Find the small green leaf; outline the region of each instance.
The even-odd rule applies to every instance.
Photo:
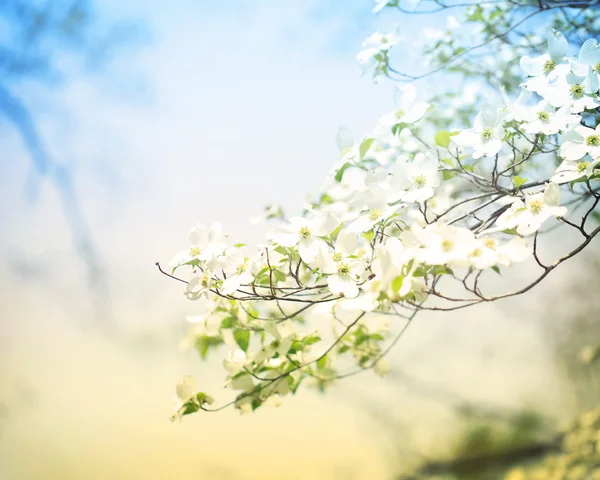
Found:
[[[394,125],[393,125],[392,129],[392,133],[395,135],[399,134],[403,129],[410,126],[410,124],[403,122],[401,122]]]
[[[325,355],[319,359],[316,363],[317,367],[319,370],[323,370],[325,368],[327,361],[327,355]]]
[[[523,177],[518,176],[514,176],[516,177],[513,177],[513,181],[516,187],[519,188],[526,183],[528,179]]]
[[[435,135],[435,142],[440,146],[444,148],[448,148],[451,139],[450,137],[450,133],[445,130],[441,130],[443,131],[438,131]]]
[[[500,275],[500,273],[501,275],[500,270],[498,266],[492,266],[491,268],[498,274]]]
[[[351,166],[351,164],[347,162],[337,171],[334,178],[335,178],[336,182],[340,183],[342,179],[345,171],[347,169]]]
[[[391,283],[392,290],[394,294],[398,294],[402,286],[403,281],[404,277],[400,275],[393,279],[392,284]]]
[[[183,411],[181,413],[182,416],[198,412],[200,408],[200,406],[194,402],[188,402],[182,407]]]
[[[236,342],[242,351],[246,352],[247,351],[249,344],[250,337],[250,333],[248,330],[244,330],[238,329],[239,330],[234,330],[233,335]]]
[[[450,180],[452,178],[456,175],[456,172],[445,170],[444,171],[443,169],[442,174],[444,181]]]
[[[220,328],[224,329],[228,329],[233,327],[237,320],[235,317],[231,316],[229,316],[222,320]]]
[[[361,143],[359,148],[360,156],[361,160],[364,157],[371,146],[374,140],[373,138],[367,138]]]

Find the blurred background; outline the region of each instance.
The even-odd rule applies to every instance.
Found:
[[[234,410],[188,417],[181,423],[170,424],[175,382],[191,373],[208,392],[221,386],[219,359],[201,361],[197,353],[179,348],[195,304],[184,299],[181,287],[157,273],[154,261],[166,262],[187,243],[188,228],[197,223],[223,222],[233,237],[249,244],[259,241],[267,226],[250,222],[269,203],[279,203],[289,212],[299,212],[308,194],[314,192],[339,156],[333,139],[339,123],[361,136],[392,106],[391,85],[361,77],[354,57],[366,35],[393,23],[393,18],[372,16],[370,0],[216,1],[0,0],[0,479],[79,479],[83,478],[330,479],[399,478],[423,464],[423,474],[455,478],[456,461],[466,452],[489,461],[490,468],[509,464],[502,456],[508,445],[543,453],[554,447],[557,425],[599,402],[600,375],[590,348],[600,340],[598,292],[600,267],[596,245],[554,274],[530,295],[453,314],[421,316],[393,352],[391,377],[382,380],[368,373],[340,383],[325,396],[307,390],[284,400],[284,406],[241,417]],[[418,38],[420,26],[413,24],[401,28],[403,36]],[[439,76],[418,85],[425,90],[439,86]],[[420,61],[407,52],[405,70]],[[432,26],[445,24],[445,16],[429,18]]]

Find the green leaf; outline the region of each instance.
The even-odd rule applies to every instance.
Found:
[[[240,349],[246,352],[248,348],[250,339],[250,331],[238,329],[239,330],[234,330],[233,334],[234,338]]]
[[[449,267],[442,265],[438,265],[433,268],[431,273],[435,275],[441,275],[448,274],[452,275],[454,273],[452,269]]]
[[[500,275],[500,273],[501,275],[500,270],[498,266],[492,266],[491,268],[498,274]]]
[[[233,327],[237,320],[234,316],[229,316],[222,320],[220,328],[223,329],[228,329]]]
[[[205,336],[198,336],[196,339],[195,346],[200,355],[202,359],[205,359],[208,353],[208,351],[211,346],[215,346],[219,345],[224,342],[219,337]]]
[[[363,158],[371,146],[374,140],[373,138],[367,138],[361,143],[359,148],[360,156],[361,160]]]
[[[410,123],[400,122],[392,126],[392,133],[395,135],[399,134],[403,129],[410,126]]]
[[[402,286],[403,281],[404,277],[401,275],[394,278],[391,285],[392,289],[392,290],[394,294],[398,294]]]
[[[189,402],[182,406],[183,410],[181,413],[182,416],[198,412],[200,408],[200,406],[194,402]]]
[[[281,282],[285,281],[286,277],[286,275],[282,272],[279,270],[275,269],[273,270],[274,280],[277,282]]]
[[[451,139],[450,137],[450,133],[445,130],[441,130],[443,131],[438,131],[435,135],[435,142],[440,146],[444,148],[448,148]]]
[[[456,175],[456,172],[445,170],[444,171],[443,169],[442,174],[444,181],[450,180],[452,178]]]
[[[327,355],[325,355],[319,359],[316,363],[317,367],[319,370],[323,370],[325,368],[327,361]]]
[[[514,176],[516,177],[513,177],[513,181],[516,187],[519,188],[526,183],[528,179],[523,177],[518,176]]]
[[[347,162],[337,171],[334,177],[337,183],[341,182],[344,173],[346,169],[348,169],[351,165],[352,164]]]

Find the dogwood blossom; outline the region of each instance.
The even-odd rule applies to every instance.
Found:
[[[589,161],[583,158],[578,161],[572,161],[566,160],[562,162],[549,181],[559,184],[568,183],[583,177],[590,178],[594,173],[594,169],[600,162],[600,157],[593,161]]]
[[[402,202],[422,202],[432,197],[440,183],[440,175],[438,172],[438,161],[433,152],[429,151],[426,154],[418,153],[412,161],[407,158],[399,158],[396,163],[392,176],[392,184],[394,187],[405,192],[401,195]]]
[[[490,106],[479,113],[475,119],[475,124],[473,128],[461,131],[458,135],[452,137],[452,141],[461,148],[472,148],[474,151],[472,155],[474,159],[484,157],[492,157],[499,153],[502,148],[503,144],[502,140],[504,135],[503,123],[503,119],[494,108]]]
[[[411,83],[406,85],[397,85],[394,92],[394,99],[396,107],[395,111],[391,112],[380,119],[378,128],[384,131],[390,131],[394,125],[401,124],[413,124],[420,120],[431,106],[428,102],[416,102],[417,90]]]
[[[283,226],[280,230],[272,235],[272,240],[279,245],[286,247],[293,247],[298,246],[298,251],[303,260],[310,263],[314,262],[319,252],[319,248],[323,245],[322,237],[330,235],[339,224],[339,219],[333,214],[324,214],[318,213],[311,219],[300,217],[295,217],[290,219],[287,225]]]
[[[552,217],[563,217],[567,212],[567,208],[559,205],[560,201],[560,189],[558,184],[550,182],[543,191],[538,193],[525,195],[525,201],[518,200],[513,203],[510,209],[500,216],[497,222],[498,227],[502,229],[509,229],[516,228],[517,232],[522,235],[530,235],[537,231],[545,221]]]
[[[567,160],[578,160],[588,154],[594,159],[600,158],[600,125],[594,129],[581,125],[564,135],[564,142],[561,146],[560,151],[560,155]]]
[[[568,43],[564,35],[551,27],[547,33],[547,41],[548,53],[534,58],[525,55],[520,62],[521,67],[524,73],[531,78],[523,83],[523,87],[527,89],[543,95],[550,84],[564,78],[570,71],[570,66],[568,61],[565,57],[568,49]]]

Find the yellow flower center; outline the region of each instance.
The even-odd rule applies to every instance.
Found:
[[[339,274],[343,274],[346,275],[350,273],[350,269],[349,265],[343,263],[339,263],[337,267],[337,271]]]
[[[484,129],[483,130],[481,133],[481,137],[484,142],[489,141],[493,136],[493,130],[489,127]]]
[[[332,257],[334,262],[340,262],[343,258],[342,254],[338,252],[335,252]]]
[[[480,257],[482,254],[483,253],[481,249],[477,248],[471,254],[472,257]]]
[[[593,147],[596,147],[600,145],[600,136],[596,135],[591,135],[586,138],[586,145]]]
[[[454,248],[454,243],[452,240],[446,239],[442,241],[441,246],[442,250],[445,252],[449,252],[453,250]]]
[[[396,111],[395,115],[398,120],[402,118],[405,114],[406,112],[404,110],[400,109]]]
[[[381,209],[377,208],[373,208],[375,209],[371,209],[368,216],[369,220],[373,221],[377,220],[381,217],[383,213]]]
[[[543,204],[541,200],[533,200],[529,205],[529,210],[534,214],[539,214],[543,208]]]
[[[496,248],[496,242],[495,240],[491,238],[486,238],[483,243],[486,247],[493,250]]]
[[[577,165],[577,169],[578,173],[583,173],[589,166],[589,162],[585,161],[583,162],[582,162]]]
[[[424,174],[420,174],[414,178],[414,182],[418,187],[422,187],[426,185],[427,181],[427,179],[425,175]]]
[[[311,232],[309,228],[305,226],[304,226],[302,227],[301,227],[298,233],[299,233],[300,237],[306,239],[310,237],[311,236]]]
[[[198,247],[191,247],[189,251],[189,255],[193,257],[199,256],[201,253],[201,249]]]
[[[594,70],[597,72],[600,72],[600,63],[599,63],[594,66]]]
[[[238,265],[236,269],[236,274],[240,274],[246,271],[247,268],[247,264],[245,263]]]
[[[550,73],[556,66],[556,62],[552,60],[547,60],[549,61],[546,61],[543,68],[545,73]]]
[[[538,119],[543,122],[546,123],[548,122],[550,118],[550,114],[546,111],[538,111],[537,114]]]
[[[578,99],[583,97],[584,93],[584,89],[582,85],[576,84],[570,88],[570,92],[573,98]]]

